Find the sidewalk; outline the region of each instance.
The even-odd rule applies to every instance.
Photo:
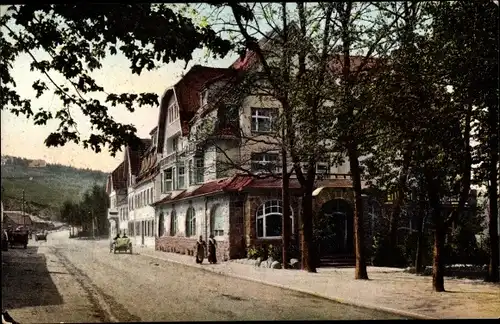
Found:
[[[257,267],[232,261],[211,265],[207,263],[200,265],[196,264],[193,257],[179,254],[156,251],[150,248],[139,248],[135,251],[142,255],[199,268],[220,274],[302,292],[338,302],[385,311],[418,319],[471,318],[500,318],[500,285],[490,284],[475,280],[445,278],[445,287],[448,292],[442,293],[433,292],[431,286],[431,277],[422,277],[403,272],[401,269],[368,267],[369,281],[354,280],[354,268],[341,268],[337,269],[329,268],[318,269],[318,273],[309,273],[298,270],[279,270]]]

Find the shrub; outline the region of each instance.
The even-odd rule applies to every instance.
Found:
[[[289,259],[294,259],[292,258],[299,259],[299,261],[301,257],[300,252],[300,247],[298,243],[298,242],[295,241],[290,244],[288,253]]]
[[[257,247],[253,246],[249,248],[248,247],[247,256],[248,258],[253,259],[258,259],[260,256],[260,258],[265,259],[265,257],[266,253],[264,248],[262,247]],[[266,258],[267,260],[267,257]]]
[[[282,248],[279,246],[277,246],[269,245],[268,249],[268,253],[269,257],[278,262],[282,263],[283,260],[282,255]]]
[[[445,246],[445,258],[447,264],[467,264],[482,265],[488,262],[488,246],[484,244],[478,244],[474,233],[465,227],[460,227],[453,232],[452,232],[447,243]]]
[[[376,235],[374,239],[373,247],[372,263],[374,266],[405,267],[408,265],[405,254],[405,245],[398,245],[394,247],[389,246],[388,240],[380,235]]]

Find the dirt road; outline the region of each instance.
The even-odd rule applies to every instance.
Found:
[[[28,249],[12,249],[2,254],[2,305],[16,321],[33,323],[48,322],[182,321],[223,320],[287,320],[344,319],[392,319],[398,316],[370,310],[343,305],[330,301],[295,292],[219,275],[194,268],[135,254],[110,254],[105,241],[69,240],[67,231],[49,234],[47,242],[30,242]]]

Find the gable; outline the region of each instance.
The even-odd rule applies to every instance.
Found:
[[[175,98],[179,111],[179,117],[183,136],[188,136],[189,132],[189,121],[193,118],[200,107],[200,94],[206,82],[219,76],[224,75],[232,75],[235,70],[226,68],[217,68],[207,67],[199,65],[195,65],[187,72],[185,76],[172,87],[166,90],[161,100],[158,121],[158,153],[162,153],[165,139],[166,129],[166,121],[168,108],[171,98]]]

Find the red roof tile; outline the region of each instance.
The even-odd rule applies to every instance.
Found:
[[[235,192],[247,189],[277,189],[281,188],[281,180],[273,178],[261,179],[254,178],[246,175],[235,175],[235,176],[205,183],[199,187],[192,191],[185,190],[174,197],[170,195],[152,205],[155,206],[191,198],[195,198],[204,195],[213,194],[223,192]],[[348,179],[329,179],[325,180],[319,181],[315,187],[344,188],[352,188],[352,181]],[[290,189],[300,189],[300,185],[297,179],[290,179]]]
[[[175,94],[178,101],[179,109],[179,113],[183,136],[189,135],[189,122],[194,116],[200,107],[200,93],[206,82],[215,78],[223,76],[230,76],[235,72],[231,69],[227,68],[218,68],[195,65],[172,87],[174,88],[167,90],[162,100],[160,105],[158,141],[158,146],[159,152],[162,152],[165,128],[165,121],[168,107],[167,106],[170,97]]]

